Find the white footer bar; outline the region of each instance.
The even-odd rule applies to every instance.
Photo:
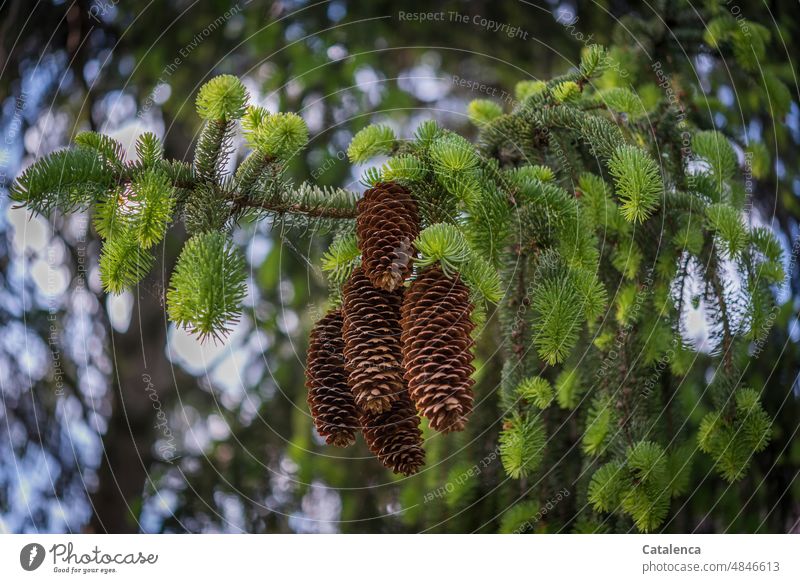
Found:
[[[167,577],[201,577],[201,581],[235,581],[228,578],[257,576],[263,582],[311,581],[317,578],[326,583],[348,582],[408,583],[412,580],[475,581],[544,581],[613,576],[613,581],[800,581],[800,538],[792,535],[426,535],[0,535],[0,582],[88,580],[122,582],[165,581]]]

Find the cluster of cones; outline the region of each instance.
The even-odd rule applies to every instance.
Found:
[[[356,229],[362,261],[344,285],[342,306],[324,315],[311,332],[306,371],[308,401],[317,430],[329,445],[344,447],[354,443],[358,431],[362,431],[368,447],[384,466],[404,475],[414,474],[425,464],[419,413],[428,419],[432,429],[442,432],[462,430],[473,405],[472,386],[472,307],[469,291],[458,275],[448,278],[439,267],[430,267],[418,274],[408,288],[404,284],[412,274],[413,242],[419,234],[418,208],[411,194],[397,183],[382,183],[367,191],[359,202]]]

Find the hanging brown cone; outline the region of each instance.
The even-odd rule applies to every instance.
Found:
[[[422,444],[422,433],[419,427],[420,420],[407,393],[403,392],[392,404],[388,411],[379,414],[361,413],[362,428],[368,447],[384,466],[399,474],[410,475],[415,473],[424,465],[425,453]]]
[[[354,444],[356,432],[360,426],[356,405],[348,384],[344,365],[342,329],[343,322],[341,310],[337,309],[329,312],[318,321],[311,332],[306,367],[306,386],[308,390],[307,399],[317,431],[325,439],[327,444],[342,447]]]
[[[459,277],[449,278],[437,266],[422,272],[406,292],[401,312],[403,359],[410,395],[420,413],[429,420],[432,428],[440,432],[461,431],[473,407],[472,387],[474,382],[470,375],[474,372],[472,350],[474,342],[471,336],[474,326],[471,317],[472,307],[469,290]]]
[[[364,196],[358,203],[356,226],[358,245],[362,253],[362,265],[366,276],[375,287],[391,291],[401,286],[411,272],[411,259],[415,253],[413,242],[419,234],[419,219],[417,205],[409,192],[398,183],[379,183],[365,192]]]
[[[392,404],[405,389],[402,367],[402,355],[400,343],[400,308],[402,300],[402,288],[391,292],[374,287],[366,277],[362,269],[357,267],[343,287],[343,332],[345,365],[348,375],[348,382],[357,405],[365,412],[380,413],[389,410]]]

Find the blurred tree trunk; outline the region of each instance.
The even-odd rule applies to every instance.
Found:
[[[133,306],[130,326],[124,334],[108,332],[112,337],[111,349],[114,366],[110,396],[112,410],[107,431],[102,439],[103,447],[102,461],[98,473],[98,486],[92,497],[93,515],[87,530],[91,532],[134,533],[140,531],[139,518],[142,505],[142,496],[153,462],[168,461],[179,456],[179,443],[173,442],[175,449],[157,454],[154,444],[160,439],[167,441],[169,435],[169,415],[174,398],[173,385],[192,386],[195,380],[168,360],[165,351],[167,344],[167,329],[164,300],[164,284],[155,277],[161,270],[156,268],[152,275],[131,292],[137,295]],[[180,248],[169,236],[166,248],[166,272],[170,274]]]

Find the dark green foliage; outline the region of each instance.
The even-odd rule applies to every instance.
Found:
[[[735,401],[732,407],[733,411],[718,411],[707,414],[703,419],[698,430],[698,446],[702,451],[711,455],[714,459],[717,471],[727,480],[731,482],[741,479],[751,463],[752,456],[766,447],[771,436],[772,422],[761,406],[758,393],[750,389],[741,388],[736,392]]]
[[[523,533],[531,530],[536,517],[539,512],[539,503],[533,499],[515,504],[505,511],[501,518],[499,532],[505,534]]]
[[[198,177],[202,180],[211,183],[217,182],[221,179],[231,153],[231,144],[234,128],[233,122],[223,119],[212,119],[207,121],[202,130],[196,146],[193,164]]]
[[[595,510],[605,512],[615,512],[620,511],[630,515],[638,529],[643,532],[651,532],[659,527],[666,517],[669,510],[670,491],[667,455],[658,444],[647,441],[640,441],[626,450],[625,462],[609,462],[598,469],[593,476],[589,488],[589,499]]]
[[[107,166],[116,170],[120,170],[124,160],[124,153],[122,145],[117,141],[105,135],[94,132],[83,132],[76,135],[74,140],[76,145],[95,151],[103,163]],[[151,136],[153,134],[144,134]]]
[[[14,183],[10,192],[12,200],[24,204],[34,211],[43,214],[47,214],[56,209],[66,212],[81,208],[86,208],[99,199],[116,183],[116,177],[114,171],[95,150],[85,147],[79,147],[55,152],[29,166]]]
[[[140,163],[146,168],[152,167],[163,160],[163,147],[159,139],[152,132],[145,132],[139,136],[136,142],[136,151],[138,155]]]

